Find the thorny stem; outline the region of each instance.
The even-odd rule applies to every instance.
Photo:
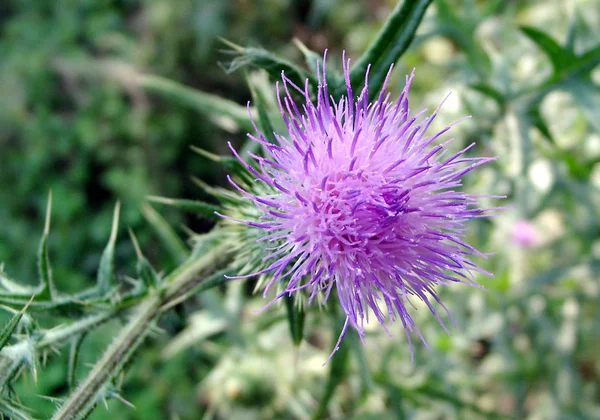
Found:
[[[0,354],[8,357],[0,364],[0,386],[7,383],[19,370],[29,356],[39,351],[43,351],[65,342],[88,331],[109,320],[119,313],[119,309],[111,311],[105,312],[89,316],[70,325],[61,327],[44,332],[42,336],[36,339],[25,339],[13,345],[5,347]]]
[[[183,300],[189,296],[189,291],[202,281],[207,275],[222,267],[229,260],[229,245],[226,241],[220,240],[200,258],[189,261],[175,271],[165,280],[167,285],[165,290],[151,295],[138,305],[131,319],[84,380],[52,417],[53,420],[66,419],[81,419],[86,417],[93,409],[97,403],[102,392],[108,381],[120,372],[124,365],[128,362],[157,322],[163,312],[175,302]]]

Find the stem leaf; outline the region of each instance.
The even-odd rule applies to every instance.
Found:
[[[44,230],[38,250],[38,269],[41,283],[40,286],[40,292],[37,297],[44,300],[53,300],[56,296],[56,292],[52,276],[52,271],[48,253],[47,244],[50,228],[52,201],[52,193],[51,190],[48,197],[48,201],[46,215]]]
[[[572,62],[576,60],[575,54],[561,46],[558,42],[542,31],[536,28],[528,26],[521,26],[520,30],[544,52],[549,58],[553,66],[555,74],[559,73],[564,69],[569,66]]]
[[[114,285],[114,254],[118,228],[120,208],[120,204],[118,201],[115,206],[110,237],[101,257],[100,263],[97,275],[97,284],[100,295],[105,295]]]
[[[147,199],[152,202],[166,205],[181,209],[195,214],[201,217],[212,220],[220,220],[220,218],[214,213],[223,211],[219,206],[198,200],[180,199],[174,199],[165,197],[153,196],[148,196]]]
[[[287,295],[284,297],[286,306],[289,326],[292,339],[295,345],[298,346],[300,345],[303,339],[303,335],[305,319],[305,312],[302,307],[294,303],[295,297]]]
[[[139,277],[142,281],[146,288],[153,289],[158,289],[160,285],[161,281],[160,276],[156,272],[150,263],[147,259],[143,254],[136,238],[132,230],[129,230],[130,236],[135,249],[138,260],[136,265],[137,273]]]
[[[72,339],[70,349],[68,363],[68,368],[67,375],[68,385],[71,390],[75,388],[76,380],[76,370],[79,358],[79,352],[84,339],[86,335],[86,331],[81,334],[77,336]]]
[[[268,73],[271,79],[276,80],[280,80],[282,71],[294,83],[300,87],[304,86],[305,80],[308,79],[313,88],[317,88],[317,81],[314,75],[307,72],[295,64],[275,54],[261,48],[247,47],[243,47],[227,42],[232,48],[231,52],[237,56],[228,64],[227,72],[233,72],[250,65],[263,69]]]
[[[229,100],[224,99],[219,96],[200,91],[171,80],[161,77],[153,75],[141,75],[138,80],[138,85],[147,91],[172,100],[178,103],[189,106],[203,115],[212,116],[217,115],[229,118],[238,126],[240,130],[247,131],[254,130],[250,121],[250,114],[254,111]],[[216,123],[220,125],[217,119]]]
[[[391,65],[397,62],[398,60],[408,48],[425,13],[432,0],[405,0],[396,6],[370,46],[354,65],[350,72],[350,82],[353,90],[358,91],[364,82],[364,78],[368,65],[371,64],[369,86],[369,100],[373,99],[379,92],[384,82],[387,73]],[[339,97],[344,92],[337,92]]]
[[[330,401],[334,394],[336,388],[344,379],[347,373],[349,350],[349,340],[342,340],[337,351],[330,361],[329,372],[324,391],[318,407],[314,412],[312,419],[316,420],[324,418]],[[345,318],[336,314],[336,322],[334,322],[334,337],[336,337],[342,329],[345,321]]]
[[[184,262],[187,258],[189,251],[186,246],[173,229],[161,215],[149,205],[145,204],[142,208],[142,212],[146,219],[154,229],[162,240],[166,248],[170,253],[175,261],[179,263]]]
[[[9,341],[11,337],[28,307],[33,299],[33,296],[28,303],[17,313],[13,316],[11,318],[8,322],[0,332],[0,350],[5,347],[5,346]]]

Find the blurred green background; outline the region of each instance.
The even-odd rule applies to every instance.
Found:
[[[482,264],[496,276],[478,279],[488,290],[452,288],[440,291],[458,326],[449,338],[422,309],[416,317],[432,349],[417,344],[414,364],[399,328],[391,340],[374,328],[367,343],[349,363],[328,411],[329,418],[571,418],[600,418],[600,68],[600,4],[598,0],[433,1],[412,46],[395,71],[389,90],[399,94],[406,74],[416,67],[411,109],[434,108],[452,90],[436,124],[439,128],[469,113],[474,117],[452,129],[459,146],[477,141],[479,154],[498,155],[500,160],[468,177],[464,187],[472,193],[508,195],[511,207],[492,220],[473,224],[472,243],[495,254]],[[122,202],[122,226],[133,229],[145,253],[158,269],[167,271],[177,264],[176,254],[163,245],[141,211],[147,195],[199,198],[192,175],[212,184],[224,184],[225,171],[189,150],[191,145],[228,156],[227,140],[241,145],[246,134],[220,115],[208,116],[178,102],[146,91],[135,83],[136,73],[156,74],[245,105],[251,97],[243,71],[227,72],[232,57],[220,37],[245,46],[260,46],[300,63],[302,55],[292,42],[295,37],[320,54],[327,47],[333,68],[337,66],[342,49],[357,60],[396,3],[384,0],[143,0],[13,0],[0,3],[0,258],[10,276],[30,285],[36,282],[35,253],[42,230],[48,191],[54,196],[50,248],[57,287],[72,292],[91,285],[109,232],[114,202]],[[297,351],[287,334],[282,308],[257,315],[251,313],[265,303],[237,283],[181,306],[163,321],[164,332],[150,339],[126,376],[122,395],[138,408],[131,409],[116,401],[109,402],[110,412],[100,407],[92,418],[309,418],[319,400],[329,368],[321,366],[330,349],[330,332],[309,316],[308,342]],[[39,395],[65,395],[65,354],[52,356],[35,381],[26,373],[17,384],[22,403],[43,419],[53,410],[53,403]],[[176,210],[156,207],[182,237],[210,229],[210,223]],[[552,61],[522,29],[522,24],[539,29],[574,53]],[[117,321],[85,341],[82,362],[91,364],[116,330]],[[122,228],[117,250],[117,267],[123,278],[134,267],[135,253]],[[236,316],[235,325],[225,326],[214,320],[215,306]],[[238,332],[203,340],[229,328]],[[574,69],[575,57],[588,57],[580,67]]]

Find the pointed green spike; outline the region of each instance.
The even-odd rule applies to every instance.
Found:
[[[295,64],[275,54],[261,48],[246,47],[238,48],[232,48],[232,53],[236,56],[229,64],[227,71],[233,72],[250,65],[263,69],[268,73],[271,79],[276,80],[281,80],[282,71],[294,83],[298,86],[304,86],[305,80],[308,79],[310,84],[315,88],[318,83],[317,78],[311,73],[307,72]]]
[[[33,295],[28,303],[17,313],[12,317],[0,332],[0,350],[7,344],[19,323],[19,322],[27,309],[29,305],[33,300]]]
[[[548,126],[542,116],[539,107],[540,106],[539,102],[530,105],[529,109],[527,111],[527,115],[530,119],[530,123],[539,130],[544,137],[554,145],[556,145],[552,135]]]
[[[207,151],[198,147],[192,145],[190,146],[191,150],[203,157],[212,161],[220,164],[229,172],[237,174],[247,172],[241,162],[236,158],[232,156],[220,156]]]
[[[68,368],[67,375],[68,385],[70,389],[74,389],[76,384],[76,370],[79,358],[79,352],[84,339],[86,335],[85,332],[77,336],[72,339],[70,349],[68,363]]]
[[[10,279],[4,271],[2,266],[0,264],[0,296],[30,296],[35,293],[39,291],[39,286],[35,286],[21,285],[17,281]]]
[[[325,417],[330,402],[338,385],[344,380],[348,373],[349,345],[347,338],[340,343],[339,348],[331,358],[330,363],[328,376],[324,391],[317,409],[312,417],[313,420],[317,420]],[[345,317],[339,315],[334,313],[333,315],[335,318],[333,335],[335,338],[344,327]]]
[[[270,143],[274,144],[278,144],[277,140],[274,133],[274,129],[267,111],[266,106],[266,102],[265,98],[263,94],[260,90],[255,88],[252,84],[248,83],[259,117],[259,123],[261,130],[263,134]],[[251,142],[255,144],[260,144],[248,139],[247,142]]]
[[[361,379],[361,393],[364,397],[375,389],[375,384],[369,368],[368,360],[367,356],[364,351],[365,347],[360,341],[359,337],[355,334],[352,334],[351,339],[352,341],[351,348],[355,356],[356,363],[358,366],[359,375]]]
[[[292,41],[301,52],[310,71],[315,72],[317,68],[322,62],[323,56],[315,51],[311,50],[303,43],[299,39],[295,38]],[[332,71],[328,71],[325,76],[328,85],[335,91],[339,90],[340,88],[345,86],[345,81],[342,75],[337,72]]]
[[[236,204],[240,202],[240,198],[238,194],[234,193],[233,191],[222,188],[217,187],[213,187],[206,183],[200,179],[192,176],[191,178],[193,182],[207,194],[214,197],[223,203]]]
[[[145,257],[142,252],[136,237],[131,229],[129,229],[129,233],[137,256],[137,270],[139,278],[141,279],[146,287],[152,289],[157,289],[160,284],[160,278],[149,262]]]
[[[574,51],[575,47],[575,40],[577,32],[577,24],[579,19],[579,15],[576,9],[570,18],[569,18],[565,40],[565,47],[567,50]]]
[[[176,262],[181,263],[185,261],[189,254],[188,248],[165,219],[148,204],[144,204],[142,207],[142,213],[153,228],[163,241],[166,248],[170,253]]]
[[[546,54],[552,63],[555,75],[559,73],[565,68],[569,66],[572,62],[576,61],[576,57],[573,52],[566,49],[544,32],[536,28],[528,26],[521,26],[520,30]]]
[[[211,116],[218,115],[227,117],[234,121],[241,130],[248,131],[253,129],[250,120],[250,115],[253,110],[216,95],[204,92],[163,77],[152,75],[140,75],[136,79],[138,86],[147,91],[172,100],[180,104],[188,106],[202,114]]]
[[[148,196],[147,199],[152,202],[171,206],[194,213],[201,217],[214,220],[219,220],[219,217],[215,215],[215,212],[223,212],[222,208],[216,205],[204,202],[199,200],[177,199],[155,196]]]
[[[483,78],[491,72],[491,61],[485,50],[481,46],[473,35],[477,26],[480,21],[468,11],[475,9],[475,5],[464,5],[462,13],[452,4],[445,0],[437,0],[436,5],[437,16],[440,22],[440,31],[447,36],[452,39],[465,54],[473,69]]]
[[[199,147],[192,145],[191,144],[190,149],[201,156],[206,158],[214,162],[222,163],[223,159],[225,159],[224,157],[217,155]]]
[[[490,98],[494,100],[502,110],[504,107],[506,102],[503,94],[491,85],[483,83],[474,83],[469,85],[469,87]]]
[[[32,420],[32,418],[25,412],[25,408],[19,404],[15,404],[15,402],[1,397],[0,402],[0,418],[4,419],[3,415],[7,416],[8,419],[19,420]]]
[[[417,29],[424,15],[432,0],[406,0],[403,2],[399,2],[386,21],[374,40],[366,51],[353,65],[350,72],[350,81],[354,91],[358,92],[363,85],[367,68],[370,64],[369,83],[369,100],[373,100],[379,92],[391,65],[397,62],[411,44]],[[335,92],[339,96],[345,94],[345,86],[341,85],[339,92]]]
[[[300,39],[294,38],[292,41],[295,45],[300,51],[303,55],[308,68],[313,71],[314,71],[322,60],[322,56],[314,51],[310,50]]]
[[[97,276],[98,291],[102,295],[106,294],[114,285],[114,257],[115,245],[117,236],[120,210],[120,203],[117,202],[114,209],[111,233],[107,245],[104,250],[101,258]]]
[[[38,269],[41,282],[40,289],[41,289],[38,295],[39,299],[52,300],[56,297],[56,290],[53,282],[51,265],[50,263],[47,246],[47,240],[49,235],[52,203],[52,191],[49,192],[44,231],[40,243],[38,251]]]
[[[284,297],[286,305],[288,320],[290,331],[291,336],[293,341],[296,346],[300,345],[303,339],[303,335],[305,318],[305,311],[299,305],[295,304],[295,297],[287,295]]]

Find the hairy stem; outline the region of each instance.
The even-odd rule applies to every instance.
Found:
[[[94,408],[101,397],[108,382],[120,372],[143,342],[145,338],[155,325],[165,308],[172,307],[171,303],[184,300],[189,296],[189,292],[209,274],[221,268],[229,258],[228,250],[229,244],[225,241],[215,241],[214,246],[198,259],[191,260],[184,264],[165,279],[167,284],[165,289],[149,296],[135,308],[132,317],[90,372],[87,377],[69,397],[51,419],[78,419],[85,418]]]
[[[84,333],[113,318],[120,310],[116,310],[92,315],[77,321],[70,325],[64,326],[46,331],[41,336],[34,339],[28,338],[24,339],[19,342],[5,348],[0,351],[0,387],[7,385],[19,371],[24,363],[28,363],[33,366],[36,353],[58,346]]]

